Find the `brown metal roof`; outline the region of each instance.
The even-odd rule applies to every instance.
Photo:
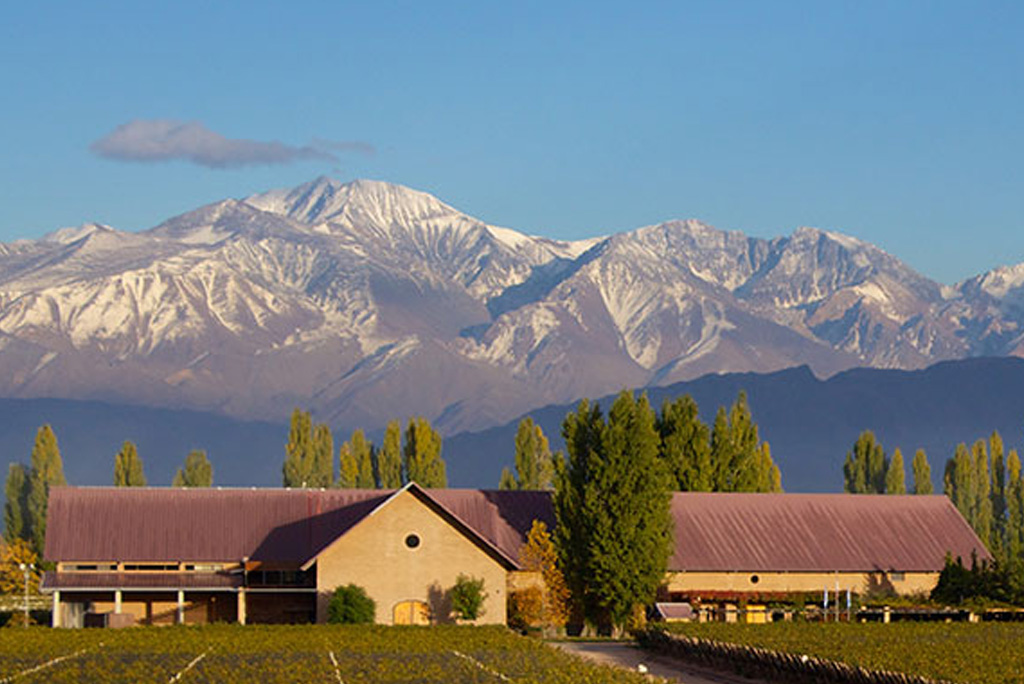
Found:
[[[45,572],[40,587],[45,592],[56,590],[107,590],[122,589],[135,590],[158,589],[229,590],[242,586],[242,574],[214,573],[167,572]]]
[[[109,562],[237,561],[244,557],[268,563],[303,564],[386,501],[393,491],[367,490],[104,488],[56,487],[51,490],[45,557],[52,561]],[[890,496],[835,494],[746,494],[676,493],[672,502],[676,544],[668,569],[676,571],[868,571],[873,570],[940,571],[946,552],[968,559],[974,549],[983,560],[991,556],[945,496]],[[444,489],[419,491],[500,555],[514,562],[534,518],[554,527],[550,493]]]
[[[991,556],[946,496],[820,494],[676,493],[672,501],[676,547],[668,566],[675,571],[772,571],[815,572],[842,571],[941,571],[947,551],[968,561],[974,550],[982,560]]]
[[[300,564],[307,561],[388,499],[392,490],[325,490],[178,488],[54,487],[50,495],[45,558],[56,561],[125,561],[129,562],[236,561],[248,556],[253,562]],[[534,517],[553,523],[549,495],[544,493],[442,489],[420,490],[485,543],[514,563]]]

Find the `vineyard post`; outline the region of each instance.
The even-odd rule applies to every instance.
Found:
[[[30,575],[35,569],[35,565],[32,563],[20,563],[19,567],[23,573],[24,581],[24,627],[27,628],[29,623],[29,579]]]

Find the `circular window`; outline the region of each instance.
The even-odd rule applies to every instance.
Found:
[[[750,578],[750,582],[753,584],[758,584],[759,580],[760,579],[758,575],[752,575]]]
[[[406,546],[411,549],[417,548],[420,544],[420,539],[418,535],[414,534],[410,534],[406,536],[404,541]]]

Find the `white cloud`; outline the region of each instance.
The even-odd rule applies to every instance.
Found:
[[[102,157],[121,161],[144,162],[160,162],[174,160],[183,160],[211,168],[227,168],[257,165],[282,164],[305,160],[339,161],[334,152],[358,152],[371,155],[375,149],[366,143],[356,142],[339,142],[318,140],[307,146],[292,146],[274,141],[269,142],[241,139],[231,139],[209,129],[199,122],[184,122],[172,120],[154,119],[150,120],[134,120],[119,126],[110,133],[96,141],[90,147],[92,152]]]

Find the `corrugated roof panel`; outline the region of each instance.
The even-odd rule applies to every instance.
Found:
[[[672,506],[675,529],[675,551],[669,563],[671,571],[798,571],[813,572],[891,570],[912,571],[941,571],[946,552],[968,559],[974,550],[980,559],[991,558],[981,542],[945,496],[818,494],[675,493]]]
[[[678,571],[940,571],[946,552],[968,559],[974,550],[982,560],[991,556],[945,496],[890,496],[834,494],[744,494],[676,493],[671,501],[676,545],[668,569]],[[203,489],[55,487],[51,492],[45,558],[64,561],[237,561],[246,556],[255,561],[299,564],[307,561],[386,500],[392,491],[368,490]],[[445,489],[425,491],[430,498],[511,560],[516,560],[534,518],[555,526],[550,493]]]

